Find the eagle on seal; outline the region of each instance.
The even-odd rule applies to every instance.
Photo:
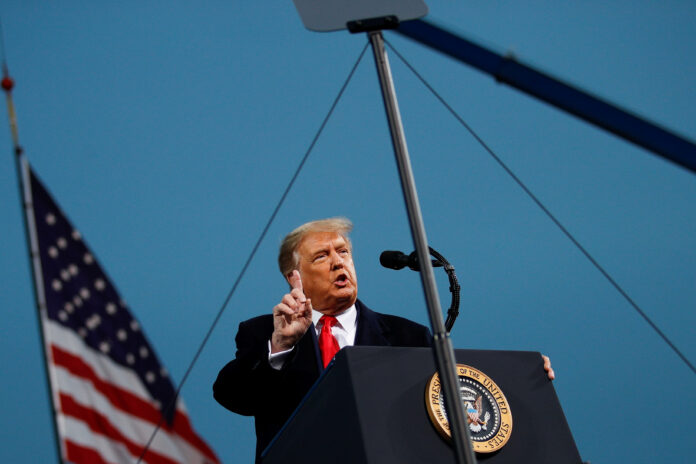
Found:
[[[481,420],[480,416],[483,411],[483,406],[482,395],[478,395],[475,400],[473,405],[468,399],[465,403],[467,415],[467,422],[471,431],[474,432],[479,432],[482,430],[487,430],[487,423],[490,417],[490,413],[486,412],[484,416],[484,420]]]

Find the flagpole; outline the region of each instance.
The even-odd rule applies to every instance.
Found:
[[[64,463],[61,442],[58,431],[58,422],[56,403],[51,384],[54,379],[53,373],[48,364],[49,355],[44,332],[43,322],[47,317],[47,311],[35,221],[29,175],[29,166],[19,142],[14,106],[11,93],[14,83],[9,75],[6,63],[3,55],[3,78],[1,84],[6,96],[8,114],[13,142],[16,168],[20,198],[24,220],[25,234],[32,270],[32,279],[37,310],[39,331],[42,347],[42,355],[49,397],[58,463]]]

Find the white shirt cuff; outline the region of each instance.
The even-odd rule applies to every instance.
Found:
[[[271,353],[271,342],[269,339],[268,344],[268,360],[271,367],[276,370],[280,370],[283,366],[288,357],[289,354],[293,351],[294,347],[287,350],[275,353]]]

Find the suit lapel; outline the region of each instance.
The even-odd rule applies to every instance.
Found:
[[[323,366],[321,362],[321,356],[319,350],[315,327],[313,323],[312,323],[307,331],[300,341],[298,347],[298,356],[301,357],[301,364],[307,366],[315,365],[317,369],[317,374],[323,370]]]
[[[390,346],[391,344],[388,339],[388,328],[384,326],[380,323],[379,315],[364,305],[361,301],[356,300],[357,320],[357,330],[354,345],[379,346]]]

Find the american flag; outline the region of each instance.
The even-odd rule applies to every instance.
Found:
[[[73,463],[133,463],[137,461],[170,402],[176,401],[176,407],[171,408],[143,459],[147,463],[219,463],[216,455],[194,430],[181,400],[176,398],[174,385],[139,325],[76,229],[69,222],[25,161],[24,166],[24,183],[27,218],[33,257],[35,282],[62,460]]]

